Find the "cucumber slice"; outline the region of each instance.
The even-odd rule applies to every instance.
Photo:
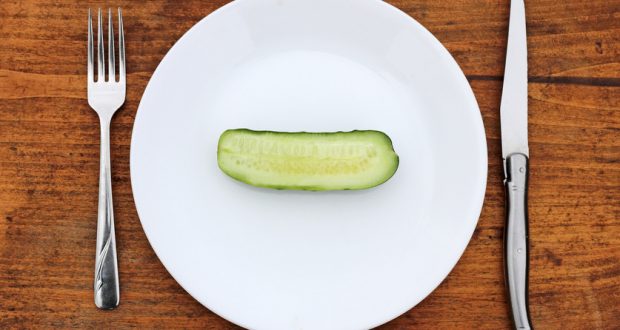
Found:
[[[387,181],[398,168],[399,158],[393,149],[391,139],[382,132],[372,130],[325,133],[254,131],[246,129],[226,130],[220,137],[218,145],[218,164],[221,170],[232,178],[254,186],[277,189],[308,190],[322,191],[329,190],[354,190],[371,188]]]

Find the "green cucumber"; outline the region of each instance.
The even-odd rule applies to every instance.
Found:
[[[399,159],[393,148],[391,140],[385,133],[371,130],[324,133],[292,132],[254,131],[246,129],[226,130],[220,137],[218,145],[218,164],[221,170],[232,178],[254,186],[278,189],[305,190],[323,191],[328,190],[353,190],[366,189],[382,184],[392,177],[398,167]]]

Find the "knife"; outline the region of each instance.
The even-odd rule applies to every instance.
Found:
[[[527,50],[526,27],[524,0],[512,0],[511,5],[505,71],[500,109],[502,153],[505,177],[504,183],[506,192],[506,219],[504,241],[504,254],[505,276],[510,302],[510,309],[515,329],[532,329],[529,313],[528,296],[529,250],[528,233],[527,189],[528,183],[529,159],[527,118],[528,95],[527,84]]]

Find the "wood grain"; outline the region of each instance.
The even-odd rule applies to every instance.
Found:
[[[98,177],[98,121],[85,101],[85,59],[86,5],[79,1],[57,1],[1,1],[0,12],[0,328],[189,328],[232,329],[237,328],[194,301],[166,272],[146,240],[135,211],[129,178],[129,148],[132,125],[142,92],[160,60],[179,37],[198,20],[227,2],[223,0],[191,1],[92,1],[91,7],[123,6],[124,11],[129,82],[127,101],[112,123],[113,178],[122,296],[122,305],[112,313],[94,308],[92,292]],[[531,172],[530,201],[531,261],[530,300],[533,323],[539,329],[620,329],[620,111],[620,0],[531,0],[526,2],[528,22]],[[441,286],[416,307],[381,328],[386,329],[440,328],[503,329],[510,328],[502,270],[502,249],[504,201],[500,155],[499,108],[508,20],[508,1],[490,0],[394,0],[390,2],[421,22],[448,48],[468,77],[480,106],[488,136],[489,174],[486,199],[478,227],[462,259]]]

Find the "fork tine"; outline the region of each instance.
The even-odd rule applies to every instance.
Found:
[[[89,7],[88,14],[88,33],[87,66],[87,74],[88,82],[90,82],[94,81],[94,75],[93,52],[93,39],[92,20],[91,11]]]
[[[121,9],[119,6],[118,10],[119,28],[118,36],[119,34],[119,81],[124,83],[126,78],[125,63],[125,48],[124,35],[123,22]]]
[[[114,34],[113,29],[111,9],[109,9],[108,14],[108,43],[108,81],[112,82],[116,82],[115,73],[115,64],[114,41]]]
[[[102,15],[100,7],[98,13],[98,77],[97,81],[105,81],[105,75],[104,54],[104,50],[102,29]]]

